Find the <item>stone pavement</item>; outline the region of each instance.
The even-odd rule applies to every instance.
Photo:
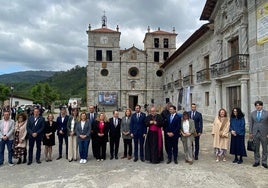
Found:
[[[194,161],[193,165],[184,162],[184,157],[181,140],[179,143],[179,164],[175,165],[174,163],[166,164],[166,160],[159,164],[152,164],[139,161],[135,163],[126,159],[113,160],[109,160],[109,146],[107,143],[107,160],[98,163],[92,156],[91,145],[89,151],[89,161],[85,164],[79,164],[79,161],[70,163],[66,159],[56,160],[58,148],[57,145],[53,148],[54,152],[54,161],[45,163],[43,149],[42,147],[42,163],[38,164],[34,161],[32,165],[28,166],[26,164],[16,165],[12,167],[8,166],[7,161],[0,169],[0,188],[4,187],[47,188],[56,188],[60,187],[71,188],[75,187],[79,188],[96,187],[104,188],[107,187],[111,188],[132,187],[144,188],[148,187],[198,187],[200,188],[215,187],[219,188],[228,186],[234,188],[244,187],[248,188],[261,187],[268,187],[268,170],[262,167],[252,168],[253,158],[253,153],[248,151],[248,157],[244,159],[244,164],[232,164],[233,156],[228,155],[226,162],[216,162],[213,152],[212,143],[211,128],[212,124],[207,121],[204,125],[204,133],[201,138],[201,152],[198,161]],[[123,151],[123,145],[121,141],[120,146],[119,156],[121,156]],[[4,158],[7,159],[7,154]]]

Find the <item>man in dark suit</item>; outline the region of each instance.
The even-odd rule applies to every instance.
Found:
[[[115,110],[114,112],[113,110],[113,117],[109,119],[109,129],[110,147],[110,160],[112,160],[115,156],[115,159],[118,159],[118,153],[119,143],[121,135],[121,119],[119,117],[119,112]]]
[[[191,111],[188,112],[188,117],[189,115],[190,119],[193,119],[194,120],[196,132],[197,134],[195,138],[194,147],[193,146],[194,150],[194,156],[195,160],[198,160],[199,150],[199,145],[200,137],[203,131],[203,123],[202,114],[196,110],[196,105],[197,104],[193,103],[191,105]]]
[[[254,105],[255,105],[256,110],[252,112],[249,118],[250,123],[249,130],[249,137],[253,139],[256,147],[254,153],[254,158],[255,162],[252,167],[256,167],[260,165],[260,143],[262,146],[262,165],[264,168],[268,168],[267,163],[267,149],[268,123],[268,111],[264,110],[263,107],[263,102],[261,101],[256,101]]]
[[[172,105],[169,108],[170,116],[169,114],[168,120],[168,124],[165,130],[164,134],[168,135],[167,136],[167,143],[168,159],[167,164],[171,163],[172,155],[173,155],[175,165],[176,164],[178,164],[178,146],[179,132],[181,128],[181,119],[176,112],[176,107]]]
[[[167,127],[169,122],[167,121],[169,121],[168,118],[170,116],[169,107],[173,104],[170,102],[169,101],[166,105],[165,109],[161,112],[161,114],[163,121],[164,125],[163,123],[163,130],[165,133],[165,128]],[[164,134],[164,141],[165,149],[166,153],[168,153],[167,148],[167,136],[168,135]]]
[[[144,140],[147,133],[147,129],[145,123],[146,114],[140,111],[141,110],[141,106],[140,105],[136,105],[135,108],[135,113],[131,116],[130,129],[131,137],[135,138],[134,139],[134,162],[137,162],[138,158],[138,143],[140,146],[140,158],[143,163],[144,161]]]
[[[96,157],[96,134],[94,132],[94,127],[95,123],[94,123],[97,117],[97,113],[95,111],[95,107],[92,105],[90,105],[89,108],[89,113],[87,114],[89,122],[90,122],[91,128],[91,139],[92,149],[93,157],[97,158]]]
[[[45,125],[45,121],[43,117],[41,116],[40,115],[40,109],[38,108],[34,108],[33,115],[34,116],[30,116],[27,123],[27,132],[29,139],[29,146],[28,159],[28,163],[26,164],[30,165],[32,164],[33,156],[33,149],[35,141],[36,143],[36,149],[37,147],[36,154],[36,161],[39,165],[41,163],[40,159],[41,153],[41,143],[43,135],[43,130]]]
[[[56,121],[58,126],[57,131],[58,138],[59,142],[59,157],[55,160],[58,160],[62,158],[62,151],[63,139],[65,140],[66,150],[66,159],[68,159],[68,139],[67,128],[67,124],[69,117],[66,112],[66,108],[64,107],[62,107],[60,111],[60,116],[56,118],[58,119]]]

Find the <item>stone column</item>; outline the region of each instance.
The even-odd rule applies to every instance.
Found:
[[[222,40],[218,38],[216,42],[217,46],[217,56],[216,61],[217,63],[222,61]]]
[[[245,122],[248,123],[248,115],[249,111],[247,110],[250,108],[248,108],[250,104],[246,101],[250,101],[247,99],[249,98],[248,93],[248,82],[249,78],[242,78],[240,79],[239,79],[241,83],[241,109],[242,111],[245,115]]]
[[[215,115],[219,114],[218,113],[218,111],[221,107],[222,109],[222,102],[221,89],[222,85],[221,82],[217,81],[215,86],[216,96],[216,106],[215,113],[216,113]]]
[[[241,38],[239,41],[240,41],[240,47],[241,49],[240,54],[248,54],[248,44],[247,29],[247,24],[241,24],[240,28]]]

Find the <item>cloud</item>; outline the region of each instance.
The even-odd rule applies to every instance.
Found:
[[[108,20],[108,27],[115,30],[117,25],[119,25],[121,36],[120,45],[121,49],[129,48],[134,44],[138,49],[143,49],[143,39],[149,25],[152,32],[159,27],[163,30],[171,32],[174,26],[178,34],[177,41],[177,45],[181,44],[198,28],[203,24],[199,19],[200,15],[205,3],[205,0],[198,1],[194,0],[145,0],[64,0],[60,1],[48,0],[27,0],[23,1],[19,0],[6,1],[2,0],[0,8],[0,65],[6,65],[4,69],[2,66],[0,74],[22,70],[66,70],[78,65],[83,66],[87,66],[87,34],[88,24],[91,24],[92,29],[96,29],[101,27],[101,20],[104,10]]]

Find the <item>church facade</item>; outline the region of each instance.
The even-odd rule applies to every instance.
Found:
[[[162,106],[165,102],[162,88],[163,84],[163,72],[160,67],[176,49],[176,37],[177,35],[174,30],[171,32],[162,31],[160,28],[156,31],[151,32],[149,26],[144,38],[144,49],[140,50],[134,46],[124,50],[120,49],[120,36],[119,27],[117,26],[116,30],[109,29],[107,26],[107,20],[106,16],[102,16],[102,27],[97,29],[91,29],[90,25],[87,32],[88,36],[88,56],[87,79],[87,103],[93,105],[97,104],[100,109],[109,110],[120,109],[128,107],[133,109],[137,103],[143,106],[147,104],[154,104],[157,106]]]

